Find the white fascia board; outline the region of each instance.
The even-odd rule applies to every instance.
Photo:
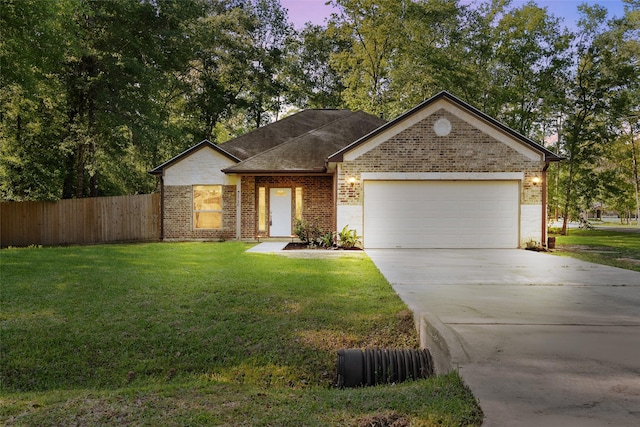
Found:
[[[475,180],[490,181],[502,181],[506,180],[513,181],[524,181],[524,172],[407,172],[363,172],[361,175],[361,181],[372,180],[380,180],[391,181],[396,180],[400,181],[405,180],[417,181],[421,180],[442,181],[471,181]]]

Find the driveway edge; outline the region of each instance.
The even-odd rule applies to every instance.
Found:
[[[456,333],[450,328],[440,321],[438,317],[430,313],[421,313],[419,317],[420,319],[419,326],[420,344],[421,348],[428,348],[434,361],[434,369],[436,375],[446,374],[454,370],[458,370],[460,364],[468,361],[469,359],[464,350]]]

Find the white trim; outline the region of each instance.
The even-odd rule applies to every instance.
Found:
[[[237,176],[236,183],[236,239],[240,241],[242,237],[241,233],[241,229],[242,217],[241,218],[242,210],[242,192],[241,190],[242,176]]]
[[[357,205],[338,205],[336,210],[337,214],[337,231],[341,231],[346,225],[350,229],[355,229],[358,236],[363,236],[363,207],[362,203]]]
[[[454,181],[458,180],[462,181],[467,180],[489,180],[493,181],[498,180],[515,180],[524,181],[524,172],[407,172],[363,172],[361,175],[361,181],[370,180],[441,180]]]
[[[541,230],[542,216],[542,207],[541,203],[536,205],[521,205],[521,222],[520,227],[521,229],[520,244],[523,248],[527,242],[532,240],[546,245],[546,242],[540,242],[542,229]]]
[[[411,127],[442,109],[454,115],[487,135],[508,146],[529,159],[533,161],[540,161],[544,160],[544,154],[519,141],[471,113],[466,111],[458,106],[445,99],[441,99],[401,120],[397,123],[372,138],[366,142],[344,153],[343,158],[344,161],[353,161],[369,151],[377,147],[403,131]]]

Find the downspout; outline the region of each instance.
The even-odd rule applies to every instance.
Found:
[[[547,171],[551,163],[547,160],[544,167],[542,171],[542,184],[542,217],[541,222],[542,226],[541,239],[541,245],[545,247],[547,246]]]
[[[160,230],[160,240],[163,241],[164,239],[164,174],[165,172],[163,168],[162,173],[160,176]]]
[[[338,165],[334,170],[332,175],[333,183],[333,199],[334,197],[333,204],[333,229],[338,231],[337,226],[337,217],[338,195]]]

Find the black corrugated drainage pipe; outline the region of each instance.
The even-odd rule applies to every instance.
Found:
[[[426,378],[433,375],[433,363],[431,355],[428,349],[342,349],[337,352],[337,386],[341,388],[348,387],[370,386],[380,384],[396,383],[413,379]]]

